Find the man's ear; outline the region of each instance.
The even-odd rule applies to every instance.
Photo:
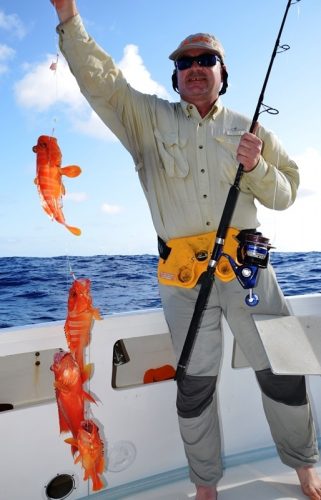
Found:
[[[223,64],[222,63],[221,72],[222,85],[221,89],[219,93],[219,95],[224,95],[228,87],[228,73],[225,65]]]

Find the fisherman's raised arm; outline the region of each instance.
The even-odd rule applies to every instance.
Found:
[[[61,23],[63,23],[67,21],[71,18],[75,16],[78,12],[75,0],[50,0],[50,1],[54,6],[56,8],[57,14]]]

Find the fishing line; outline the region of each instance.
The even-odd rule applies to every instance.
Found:
[[[55,102],[58,102],[58,72],[57,74],[59,59],[59,46],[57,40],[56,33],[54,36],[54,44],[56,56],[55,55],[56,59],[52,61],[49,67],[50,70],[54,73],[55,83]],[[54,116],[52,120],[53,124],[51,136],[55,136],[55,127],[58,121],[56,116]],[[53,9],[54,22],[55,28],[57,23],[57,19],[55,9]],[[53,4],[54,8],[55,6],[55,1]],[[56,30],[54,29],[54,34]]]

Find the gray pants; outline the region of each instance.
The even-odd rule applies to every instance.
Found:
[[[178,384],[177,405],[179,425],[189,465],[191,481],[199,485],[215,485],[222,476],[220,432],[215,388],[221,360],[222,350],[221,315],[224,314],[235,338],[255,373],[262,391],[263,406],[280,458],[287,465],[294,468],[318,462],[318,449],[309,401],[306,395],[304,377],[273,375],[262,343],[251,314],[272,314],[285,315],[289,314],[283,295],[277,283],[273,269],[270,265],[267,269],[261,271],[256,291],[260,298],[259,304],[253,308],[246,305],[244,299],[249,291],[243,289],[236,279],[226,284],[216,278],[197,336],[184,380]],[[199,285],[193,289],[186,289],[178,287],[159,285],[165,317],[172,337],[173,346],[178,361],[182,350],[199,290]]]

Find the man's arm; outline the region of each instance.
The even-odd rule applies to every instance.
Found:
[[[76,4],[76,0],[50,0],[56,9],[60,22],[63,23],[67,21],[73,17],[78,14],[78,12]]]

